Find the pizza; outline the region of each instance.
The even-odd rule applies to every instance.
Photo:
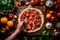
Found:
[[[18,23],[22,21],[24,21],[23,25],[24,29],[24,31],[30,33],[35,32],[41,29],[43,25],[44,21],[44,17],[42,12],[38,9],[34,8],[26,8],[26,9],[22,11],[19,15],[18,19]]]

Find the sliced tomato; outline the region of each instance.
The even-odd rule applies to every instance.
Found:
[[[33,11],[34,14],[38,13],[36,12],[38,11]]]
[[[36,22],[38,20],[34,19],[33,22]]]
[[[32,22],[31,20],[29,23],[30,25],[34,23]]]
[[[36,1],[32,0],[30,2],[31,5],[35,4],[35,2]]]
[[[30,17],[29,20],[32,20],[34,18]]]
[[[25,30],[29,31],[30,29],[31,31],[31,28],[27,26],[26,28],[25,26]]]
[[[29,17],[31,15],[28,13],[27,12],[26,17]]]
[[[36,16],[34,15],[36,14],[32,14],[32,17]]]
[[[33,14],[37,14],[39,12],[37,10],[33,10]]]
[[[18,6],[22,6],[22,3],[20,2],[18,2]]]
[[[24,22],[29,23],[29,21],[27,20]]]
[[[27,12],[24,12],[23,15],[26,15]]]

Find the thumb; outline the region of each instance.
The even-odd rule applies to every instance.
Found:
[[[20,22],[17,26],[17,28],[21,28],[23,24],[24,21]]]

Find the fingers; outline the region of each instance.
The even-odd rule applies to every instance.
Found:
[[[20,22],[17,26],[18,29],[19,27],[19,30],[22,26],[24,21]]]
[[[22,26],[24,21],[23,21],[18,24],[20,26]]]

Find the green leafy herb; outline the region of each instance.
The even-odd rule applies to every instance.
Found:
[[[48,31],[46,30],[42,32],[42,35],[45,36],[50,36],[51,35],[51,31],[49,29]]]
[[[40,21],[41,20],[37,20],[36,23],[39,23]]]
[[[12,0],[0,0],[0,11],[6,13],[12,12],[12,10],[14,6],[14,1]]]
[[[33,26],[34,25],[30,25],[31,29]]]
[[[29,13],[32,14],[32,12]]]
[[[36,18],[40,18],[39,14],[37,17],[36,15]]]
[[[26,26],[27,26],[27,23],[24,22],[23,25]]]

